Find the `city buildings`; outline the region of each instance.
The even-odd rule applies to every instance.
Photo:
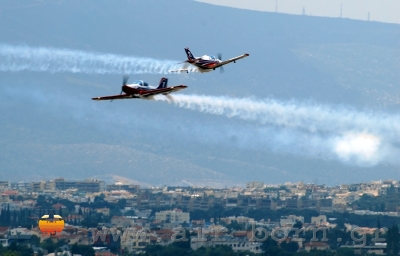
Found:
[[[55,180],[11,183],[7,181],[0,181],[0,212],[3,221],[7,220],[10,224],[0,228],[1,244],[7,247],[11,241],[24,242],[23,238],[34,234],[45,239],[33,224],[31,229],[22,229],[15,232],[10,223],[16,223],[27,216],[32,221],[50,210],[65,213],[64,219],[68,224],[62,233],[58,235],[58,239],[67,239],[72,243],[109,246],[113,240],[113,232],[121,232],[116,241],[118,247],[131,252],[141,252],[149,244],[167,245],[173,243],[178,231],[186,230],[192,239],[190,245],[193,250],[206,246],[227,245],[235,251],[249,251],[257,253],[261,252],[260,243],[253,240],[248,232],[249,227],[265,228],[269,232],[277,228],[290,231],[291,228],[301,226],[307,228],[332,228],[336,226],[334,218],[328,218],[326,214],[346,212],[358,215],[369,215],[400,217],[400,207],[396,204],[379,205],[379,210],[359,209],[356,203],[365,195],[372,197],[389,195],[400,192],[398,181],[374,181],[366,183],[346,184],[331,187],[323,185],[296,183],[290,183],[269,185],[255,181],[247,183],[245,188],[234,187],[221,189],[190,187],[164,187],[142,188],[138,185],[118,183],[106,185],[104,181],[93,179],[88,179],[81,181],[70,181],[60,178]],[[272,220],[267,216],[258,219],[240,215],[203,218],[197,213],[215,209],[246,213],[251,210],[267,210],[268,212],[281,210],[292,211],[312,210],[315,214],[306,218],[298,214],[285,215]],[[328,250],[329,246],[322,241],[313,243],[299,242],[299,250]],[[91,231],[84,226],[90,218],[98,220],[96,231]],[[368,250],[378,253],[384,252],[384,244],[371,244]],[[235,227],[236,230],[216,234],[215,229],[225,228],[221,225]],[[90,239],[89,232],[94,232],[96,240]],[[374,235],[375,229],[370,228],[365,230]],[[198,214],[191,219],[190,212]],[[349,223],[349,231],[355,227]]]

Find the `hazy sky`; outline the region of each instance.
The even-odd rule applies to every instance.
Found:
[[[332,17],[340,17],[361,20],[368,20],[368,12],[370,21],[377,21],[389,23],[396,23],[400,24],[400,0],[326,0],[243,0],[195,0],[195,1],[238,8],[263,11],[271,12],[275,12],[293,14],[303,14],[303,8],[306,15]]]

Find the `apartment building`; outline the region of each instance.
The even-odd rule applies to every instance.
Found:
[[[105,189],[105,182],[100,180],[94,179],[86,179],[83,181],[68,181],[63,178],[59,178],[54,180],[55,184],[55,189],[58,190],[66,190],[71,188],[75,188],[79,190],[80,191],[92,193],[104,191]]]
[[[156,220],[161,221],[163,221],[173,223],[185,223],[183,222],[189,223],[190,221],[190,214],[187,212],[181,212],[183,211],[179,209],[175,209],[173,210],[157,212],[156,215]]]

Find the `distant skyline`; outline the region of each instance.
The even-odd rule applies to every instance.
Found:
[[[298,15],[304,15],[339,18],[338,17],[367,21],[368,20],[389,23],[395,23],[400,24],[400,1],[396,0],[353,0],[349,1],[337,0],[297,0],[295,1],[289,0],[216,0],[194,0],[199,2],[236,8],[254,10],[268,12],[274,12]]]

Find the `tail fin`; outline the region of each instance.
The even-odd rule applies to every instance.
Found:
[[[190,48],[185,48],[185,51],[187,55],[188,59],[188,60],[192,60],[195,59],[195,58],[189,49]]]
[[[165,88],[167,87],[168,79],[163,77],[163,79],[162,77],[159,83],[159,87],[158,85],[157,89]]]

